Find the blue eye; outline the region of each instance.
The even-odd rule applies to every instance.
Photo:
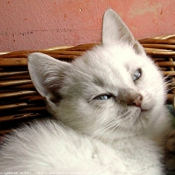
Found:
[[[94,98],[94,100],[107,100],[111,98],[113,96],[106,94],[102,94],[104,95],[99,95]]]
[[[135,81],[138,80],[141,76],[142,74],[141,69],[137,69],[134,74],[132,78],[134,82]]]

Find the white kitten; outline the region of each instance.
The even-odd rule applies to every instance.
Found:
[[[130,31],[115,12],[109,9],[104,15],[102,33],[102,44],[96,47],[71,63],[62,62],[40,53],[34,53],[29,56],[29,71],[33,82],[39,93],[47,99],[48,106],[50,111],[57,120],[41,122],[37,122],[30,127],[25,127],[16,131],[13,135],[8,137],[0,152],[0,172],[29,172],[33,174],[71,174],[120,175],[163,175],[162,152],[161,147],[164,143],[164,139],[169,128],[169,120],[167,116],[164,104],[166,92],[162,75],[151,59],[147,57],[142,47],[134,38]]]

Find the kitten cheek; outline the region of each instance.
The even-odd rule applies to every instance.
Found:
[[[141,107],[143,111],[150,111],[154,106],[154,101],[150,96],[149,99],[147,99],[143,100]]]

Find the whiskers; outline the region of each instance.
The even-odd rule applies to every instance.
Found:
[[[159,92],[165,92],[169,90],[168,87],[167,89],[169,82],[170,84],[171,80],[167,80],[167,77],[165,77],[164,76],[163,81],[160,81],[156,80],[160,78],[159,77],[154,77],[151,81],[149,88],[150,90],[149,91],[154,93],[156,97],[157,94],[159,94]]]
[[[175,89],[175,78],[172,78],[171,75],[166,75],[168,76],[164,77],[165,85],[167,89],[167,93],[168,92],[172,90]]]
[[[93,135],[96,136],[98,136],[102,134],[103,138],[107,138],[117,130],[120,130],[120,125],[123,125],[123,121],[126,125],[125,121],[127,120],[127,117],[130,112],[128,109],[127,111],[120,115],[119,115],[112,119],[110,117],[108,121],[106,120],[105,120],[101,123],[99,128],[95,131]]]

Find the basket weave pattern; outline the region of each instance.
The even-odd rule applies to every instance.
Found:
[[[84,44],[84,45],[65,47],[60,47],[49,49],[44,50],[28,51],[21,51],[4,53],[0,53],[0,136],[8,132],[15,127],[20,123],[29,121],[33,118],[39,118],[43,115],[46,115],[46,111],[44,99],[38,94],[33,85],[30,78],[27,68],[27,54],[34,52],[41,52],[49,55],[57,59],[67,61],[72,61],[78,56],[82,55],[85,51],[90,49],[96,44]],[[175,73],[174,69],[175,65],[175,35],[168,35],[170,36],[159,37],[140,40],[140,43],[144,46],[145,50],[160,68],[160,69],[167,78],[166,79],[168,87],[167,102],[169,104],[174,104],[175,88]]]

